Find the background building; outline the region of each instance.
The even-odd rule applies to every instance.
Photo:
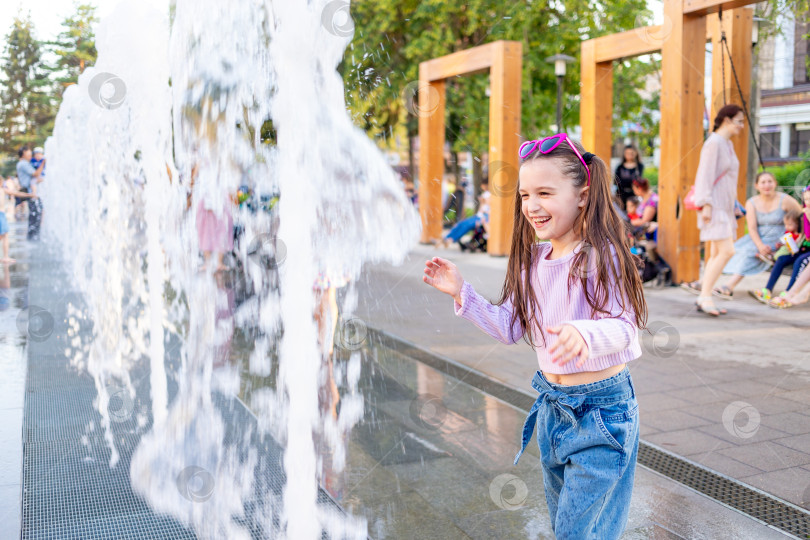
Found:
[[[763,159],[767,165],[799,160],[800,156],[810,151],[810,78],[808,72],[808,54],[810,42],[805,36],[810,32],[809,13],[796,19],[789,13],[781,15],[776,23],[783,32],[764,41],[760,53],[760,79],[761,91],[760,114],[760,143]]]

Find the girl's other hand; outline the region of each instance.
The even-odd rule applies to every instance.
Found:
[[[549,352],[552,358],[552,362],[561,366],[574,359],[579,358],[575,366],[579,368],[584,364],[589,355],[588,347],[584,339],[577,329],[570,325],[565,324],[554,327],[550,327],[546,329],[549,333],[558,335],[558,339],[556,343],[550,347]]]
[[[434,257],[433,259],[426,261],[423,278],[424,282],[451,296],[460,304],[460,294],[463,283],[463,278],[455,265],[448,260],[438,257]]]

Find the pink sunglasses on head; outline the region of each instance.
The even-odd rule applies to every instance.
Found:
[[[536,150],[539,150],[543,155],[551,152],[564,141],[568,143],[571,148],[581,161],[587,172],[588,186],[590,185],[591,175],[589,168],[585,160],[566,133],[561,133],[546,138],[524,142],[519,149],[519,155],[520,159],[525,159]]]

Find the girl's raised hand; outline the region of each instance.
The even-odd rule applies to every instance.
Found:
[[[546,328],[549,333],[558,335],[558,339],[554,345],[550,347],[549,353],[552,357],[552,362],[561,366],[572,360],[577,359],[576,366],[578,368],[582,366],[589,356],[589,349],[583,337],[575,327],[567,324]]]
[[[448,260],[438,257],[434,257],[433,259],[426,261],[423,278],[424,282],[453,297],[456,301],[460,300],[460,293],[463,283],[463,278],[455,265]]]

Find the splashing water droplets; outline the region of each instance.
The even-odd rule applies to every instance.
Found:
[[[363,416],[363,402],[356,389],[361,353],[348,347],[351,358],[341,376],[350,390],[335,418],[319,409],[319,375],[324,360],[313,316],[316,306],[313,285],[320,276],[352,283],[367,261],[400,263],[418,235],[418,219],[388,164],[368,137],[352,125],[345,108],[342,82],[336,70],[353,31],[347,3],[255,0],[175,0],[171,22],[167,5],[126,0],[98,28],[98,61],[66,92],[48,148],[49,174],[61,180],[45,187],[46,238],[59,244],[86,305],[83,318],[92,321],[93,340],[77,341],[70,350],[96,381],[102,432],[117,464],[119,457],[113,426],[133,421],[142,435],[129,464],[133,488],[155,509],[191,526],[200,538],[248,538],[250,526],[269,536],[301,539],[366,537],[366,524],[317,503],[319,461],[312,433],[320,433],[331,448],[331,464],[339,469],[346,460],[341,435]],[[254,472],[271,461],[252,442],[249,430],[233,436],[217,396],[239,392],[238,374],[219,360],[233,333],[233,324],[254,328],[257,335],[247,367],[256,376],[267,376],[278,361],[277,387],[255,390],[250,403],[258,417],[258,431],[275,436],[282,445],[286,481],[280,499]],[[228,321],[219,316],[227,302],[212,259],[204,263],[198,231],[201,215],[223,222],[239,221],[244,231],[232,254],[239,274],[252,295]],[[236,208],[230,198],[245,181],[257,195],[278,193],[277,218]],[[136,396],[146,379],[151,423],[144,420]],[[355,298],[351,284],[342,319],[350,321]],[[260,140],[266,122],[272,122],[275,145]],[[328,10],[336,12],[329,26],[323,20]]]

